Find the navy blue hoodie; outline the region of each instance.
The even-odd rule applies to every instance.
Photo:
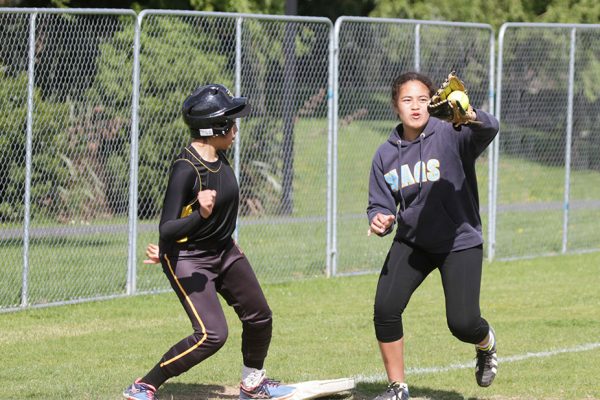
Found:
[[[431,253],[443,253],[470,248],[483,243],[475,165],[476,159],[493,140],[499,129],[497,118],[483,111],[477,110],[477,120],[481,123],[474,123],[455,129],[450,123],[431,117],[421,135],[411,142],[402,139],[402,123],[395,128],[386,142],[379,147],[373,158],[369,186],[369,203],[367,209],[369,222],[379,213],[396,216],[397,229],[395,239],[411,243]]]

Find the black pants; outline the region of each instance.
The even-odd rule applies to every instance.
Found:
[[[272,331],[272,314],[256,277],[247,259],[232,240],[222,251],[186,250],[160,255],[163,269],[191,321],[194,332],[170,348],[161,359],[160,366],[167,378],[181,374],[217,352],[224,344],[228,335],[228,328],[224,313],[217,295],[218,292],[235,311],[243,324],[242,343],[242,353],[244,365],[261,369],[270,344]]]
[[[402,315],[413,293],[430,273],[436,268],[440,271],[445,296],[446,316],[448,326],[453,335],[462,341],[475,344],[480,342],[488,335],[489,326],[486,320],[481,317],[479,303],[483,253],[482,246],[444,254],[432,254],[395,240],[392,245],[381,271],[376,292],[374,312],[374,322],[377,339],[381,342],[392,342],[403,338]]]

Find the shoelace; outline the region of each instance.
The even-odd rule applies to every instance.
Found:
[[[265,398],[270,398],[271,394],[268,388],[271,387],[276,387],[280,385],[280,381],[271,379],[269,378],[264,378],[262,382],[259,385],[254,391],[254,394],[268,396]]]
[[[478,364],[482,364],[483,367],[492,367],[493,356],[494,354],[491,350],[489,351],[480,350],[478,349],[476,358]]]
[[[271,379],[269,378],[265,378],[260,384],[258,388],[257,387],[258,391],[267,390],[267,387],[275,387],[280,386],[280,381]]]
[[[137,384],[138,388],[137,388],[139,392],[145,391],[147,396],[148,400],[158,400],[158,397],[155,396],[155,392],[147,385],[143,384]]]
[[[244,380],[244,381],[248,383],[248,387],[255,387],[259,385],[263,379],[265,372],[264,370],[257,370],[253,372]]]
[[[403,390],[403,389],[398,383],[394,382],[393,382],[388,385],[388,392],[392,392],[394,393],[394,397],[398,399],[401,399],[401,394]]]

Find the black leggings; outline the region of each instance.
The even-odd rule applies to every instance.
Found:
[[[461,341],[476,344],[485,339],[489,330],[488,322],[481,317],[479,303],[483,251],[481,246],[444,254],[432,254],[395,240],[392,245],[381,271],[376,292],[374,312],[374,323],[377,340],[385,343],[396,341],[403,337],[402,314],[413,293],[430,273],[436,268],[440,270],[445,297],[446,315],[448,326],[453,335]]]
[[[218,292],[235,311],[243,325],[242,338],[242,353],[244,364],[249,367],[262,368],[270,344],[272,331],[272,314],[255,275],[246,257],[232,241],[223,251],[186,250],[171,254],[161,254],[163,269],[191,321],[194,332],[173,346],[164,354],[159,365],[167,379],[179,375],[217,352],[224,344],[228,335],[228,328],[224,313],[217,295]]]

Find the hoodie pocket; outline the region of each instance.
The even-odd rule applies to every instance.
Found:
[[[399,236],[425,248],[433,248],[437,245],[452,241],[456,236],[459,225],[450,217],[443,204],[440,200],[436,199],[425,206],[422,204],[411,205],[404,211],[400,213],[400,218],[397,233]]]

